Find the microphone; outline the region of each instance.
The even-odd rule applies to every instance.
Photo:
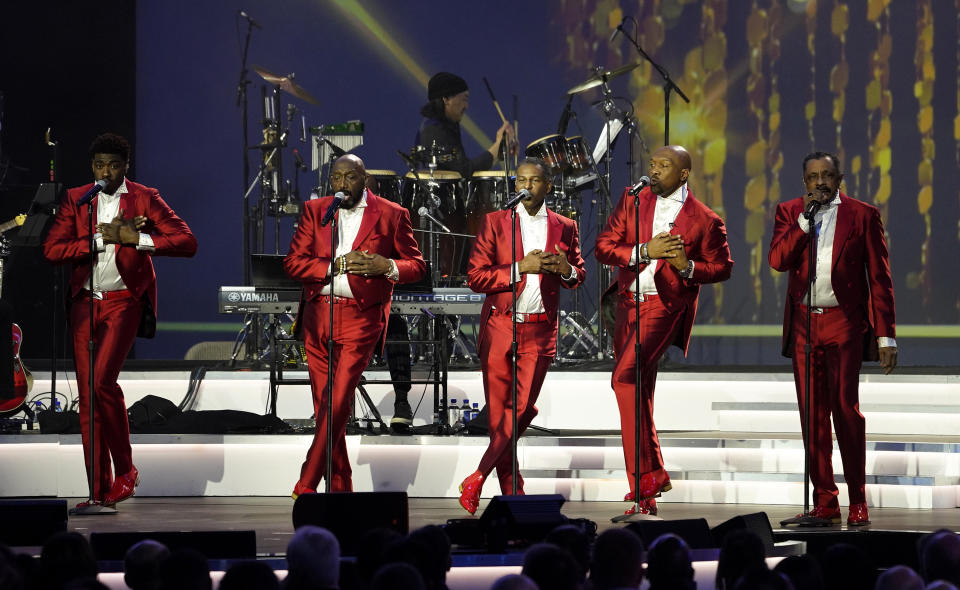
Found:
[[[87,204],[100,192],[107,186],[107,182],[104,178],[96,182],[77,202],[77,206],[82,206]]]
[[[823,203],[817,199],[813,199],[807,204],[803,213],[804,218],[808,220],[812,220],[818,210],[822,207]],[[808,196],[812,195],[814,193],[808,193]]]
[[[321,221],[321,227],[325,226],[330,223],[336,212],[341,206],[346,197],[345,193],[339,191],[334,195],[333,200],[327,209]]]
[[[252,27],[262,29],[262,27],[251,17],[243,10],[239,10],[239,15],[245,19]]]
[[[412,157],[406,154],[400,150],[397,150],[397,154],[401,157],[407,166],[412,170],[416,170],[417,164]]]
[[[301,114],[301,131],[300,140],[302,144],[306,142],[307,133],[306,116]]]
[[[623,23],[627,20],[628,17],[624,17],[618,25],[611,35],[609,39],[609,43],[612,43],[616,37],[620,32],[622,28]]]
[[[336,157],[340,157],[346,154],[347,152],[341,148],[325,137],[322,137],[323,141],[330,147]]]
[[[528,196],[532,196],[528,189],[523,189],[507,201],[508,202],[501,208],[504,210],[508,210],[513,208],[518,203]]]
[[[297,148],[293,148],[293,154],[297,167],[305,171],[307,170],[307,167],[299,152]]]
[[[439,227],[446,233],[451,233],[451,230],[444,225],[438,220],[430,214],[428,208],[424,206],[421,206],[418,211],[419,216],[425,218],[429,220]]]
[[[637,183],[627,191],[632,196],[636,196],[640,193],[642,189],[650,184],[650,178],[646,176],[641,176]]]

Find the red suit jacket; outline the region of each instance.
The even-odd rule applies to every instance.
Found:
[[[481,314],[481,326],[485,326],[487,320],[493,309],[510,310],[512,306],[511,265],[524,257],[524,250],[518,218],[516,228],[516,251],[511,255],[511,211],[498,211],[486,215],[474,243],[468,266],[469,287],[474,291],[486,294]],[[569,264],[577,270],[577,278],[569,283],[562,280],[557,274],[545,273],[540,275],[541,298],[550,322],[556,330],[558,308],[559,288],[577,288],[585,279],[585,269],[580,250],[577,225],[574,221],[547,209],[547,236],[544,251],[552,253],[559,244],[561,251],[566,251]],[[526,275],[521,273],[517,288],[518,296],[526,285]],[[482,342],[484,332],[482,328],[479,338]]]
[[[147,297],[155,321],[157,306],[156,276],[152,262],[152,255],[191,257],[197,252],[197,241],[187,225],[164,201],[157,190],[126,179],[127,193],[121,195],[119,208],[123,211],[123,218],[130,219],[137,216],[145,216],[151,224],[143,233],[149,233],[155,245],[155,252],[140,251],[136,247],[126,246],[117,248],[115,260],[120,276],[130,292],[137,298]],[[53,263],[73,263],[74,267],[70,281],[70,295],[74,297],[83,289],[90,274],[88,216],[87,206],[78,206],[77,201],[92,187],[93,183],[80,187],[69,189],[44,243],[44,256]]]
[[[654,277],[657,290],[663,304],[671,313],[683,313],[684,317],[681,329],[674,344],[686,353],[696,313],[701,284],[725,281],[730,277],[733,265],[722,219],[706,206],[695,198],[692,191],[688,190],[687,197],[676,218],[674,228],[670,233],[683,235],[687,258],[695,262],[693,275],[688,279],[682,279],[664,258],[650,262],[657,265]],[[633,268],[627,268],[636,243],[644,243],[652,238],[652,227],[657,197],[647,187],[640,194],[639,216],[640,232],[639,238],[635,235],[634,198],[625,191],[603,230],[598,237],[596,245],[596,258],[602,263],[618,267],[618,291],[622,294],[628,293],[630,284],[635,281],[638,273],[643,271],[646,265],[640,264]]]
[[[882,222],[877,208],[841,193],[837,214],[831,266],[831,283],[839,305],[849,316],[849,311],[862,306],[870,328],[864,340],[864,360],[878,360],[877,337],[895,337],[895,314],[893,289],[887,249]],[[802,197],[778,205],[768,259],[770,266],[776,270],[790,273],[785,306],[782,351],[784,356],[790,357],[794,339],[791,332],[794,304],[800,302],[806,293],[808,285],[807,245],[810,236],[801,230],[797,221],[804,208]]]
[[[367,190],[367,204],[357,237],[352,246],[352,250],[366,250],[396,261],[400,283],[416,282],[422,278],[427,268],[413,234],[408,210]],[[305,303],[320,298],[323,287],[329,283],[328,269],[331,262],[330,243],[332,223],[321,228],[320,221],[332,200],[330,196],[306,202],[289,251],[283,262],[284,269],[290,277],[303,283],[300,308],[301,314]],[[385,318],[388,313],[394,284],[384,276],[368,277],[350,274],[348,279],[351,290],[362,310],[378,304],[383,307]],[[302,325],[298,317],[297,326]]]

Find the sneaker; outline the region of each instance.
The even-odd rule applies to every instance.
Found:
[[[395,431],[406,431],[412,424],[413,417],[411,407],[409,403],[406,399],[395,400],[394,407],[394,415],[390,422],[391,429]]]

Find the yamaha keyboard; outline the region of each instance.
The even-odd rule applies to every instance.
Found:
[[[479,315],[485,298],[484,294],[474,292],[467,288],[435,288],[432,293],[415,293],[393,292],[390,312],[405,315],[414,315],[426,313],[437,315]],[[275,313],[296,313],[299,307],[300,289],[279,288],[267,288],[247,286],[220,286],[218,295],[219,313],[223,314],[254,313],[270,314]]]

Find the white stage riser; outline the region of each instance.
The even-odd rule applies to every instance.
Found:
[[[739,374],[731,373],[699,374],[662,372],[658,378],[654,419],[660,430],[799,433],[800,425],[792,374]],[[869,434],[924,435],[955,436],[960,430],[960,376],[862,375],[859,395]],[[554,371],[548,374],[537,405],[540,412],[533,425],[554,429],[619,431],[619,415],[608,373]],[[197,410],[234,409],[264,414],[268,405],[268,380],[265,372],[210,372],[199,388]],[[120,381],[128,406],[146,395],[157,395],[180,403],[187,390],[189,373],[123,373]],[[282,418],[308,419],[314,411],[308,386],[281,386],[278,398],[278,415]],[[449,397],[483,404],[482,380],[479,371],[449,373]],[[433,388],[428,387],[420,402],[424,386],[415,386],[408,396],[416,411],[415,424],[428,424],[433,418]],[[393,395],[390,385],[370,385],[367,392],[387,420],[393,414]],[[58,377],[58,391],[72,395],[76,388],[73,373]],[[36,392],[49,390],[49,374],[41,374],[32,391]],[[389,379],[388,373],[377,371],[364,374],[370,379]],[[287,373],[289,377],[306,378],[305,372]]]
[[[135,435],[133,453],[143,481],[137,493],[147,496],[284,496],[291,492],[312,437],[297,435],[229,436],[184,436]],[[747,504],[803,504],[803,454],[798,441],[716,441],[711,448],[701,439],[663,439],[663,452],[667,469],[672,473],[674,489],[662,498],[666,502],[742,503]],[[487,444],[483,437],[348,437],[348,448],[356,491],[405,491],[412,497],[458,497],[458,484],[475,469]],[[541,437],[520,440],[520,463],[529,493],[559,493],[574,501],[620,501],[628,488],[618,437],[561,439]],[[867,450],[868,498],[871,506],[909,508],[949,508],[960,506],[960,462],[956,453]],[[0,497],[39,496],[81,497],[87,494],[79,436],[26,435],[0,438]],[[484,498],[500,494],[495,474],[484,487]],[[724,448],[724,443],[753,444],[755,448]],[[842,472],[838,453],[833,458],[838,474]],[[846,503],[846,491],[841,483],[840,503]]]

